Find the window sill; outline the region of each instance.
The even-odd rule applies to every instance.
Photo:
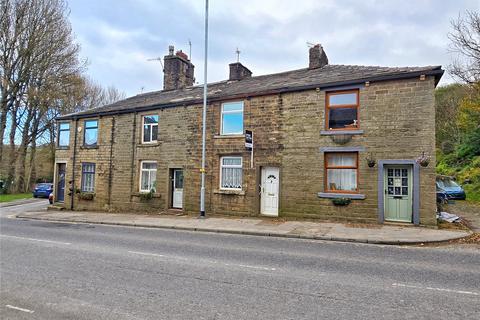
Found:
[[[132,196],[139,197],[142,195],[140,194],[144,194],[149,192],[144,191],[146,192],[136,192],[132,193]],[[161,194],[157,193],[154,193],[153,196],[153,198],[161,198]]]
[[[364,133],[364,130],[322,130],[321,132],[320,130],[320,135],[329,135],[327,136],[336,135],[360,135]]]
[[[138,147],[156,147],[160,145],[161,144],[157,141],[158,142],[150,143],[141,143],[136,146]]]
[[[340,193],[332,193],[320,192],[316,195],[320,198],[331,198],[329,199],[338,198],[347,198],[352,199],[363,200],[367,197],[366,196],[362,194],[358,194]]]
[[[246,136],[243,134],[233,134],[231,135],[214,135],[214,139],[233,138],[243,138]]]
[[[243,190],[234,190],[218,189],[219,190],[214,190],[213,193],[216,194],[234,195],[245,195],[245,191]]]
[[[98,145],[90,146],[83,145],[79,147],[81,148],[79,149],[98,149],[99,147]]]
[[[71,148],[68,146],[58,146],[57,145],[56,150],[68,150]]]

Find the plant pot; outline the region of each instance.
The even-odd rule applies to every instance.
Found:
[[[376,161],[374,160],[369,160],[371,161],[367,161],[367,163],[368,167],[372,168],[376,165]]]

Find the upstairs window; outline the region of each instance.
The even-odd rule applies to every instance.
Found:
[[[357,192],[358,170],[358,153],[325,153],[325,178],[326,183],[325,192],[336,192],[353,193]]]
[[[221,157],[220,188],[223,189],[233,189],[238,190],[242,189],[242,157],[236,157],[231,156],[227,157]]]
[[[71,124],[63,122],[65,123],[59,123],[58,132],[58,147],[67,147],[69,146],[70,132],[70,125]]]
[[[84,192],[94,192],[95,172],[95,164],[93,163],[82,163],[82,170],[81,191]]]
[[[142,142],[145,143],[150,143],[157,142],[158,134],[158,122],[159,116],[157,115],[146,115],[144,116],[143,117],[143,127]]]
[[[354,130],[359,128],[358,112],[359,104],[359,90],[350,90],[348,91],[343,91],[327,93],[326,100],[326,130]]]
[[[222,104],[221,115],[221,135],[228,135],[243,134],[243,102],[231,102]]]
[[[85,128],[84,133],[84,145],[89,147],[98,145],[97,144],[98,138],[98,120],[86,120],[84,123]]]
[[[156,190],[156,182],[157,164],[156,162],[148,161],[143,161],[142,163],[141,161],[140,183],[140,192],[151,192],[151,191],[155,192]]]

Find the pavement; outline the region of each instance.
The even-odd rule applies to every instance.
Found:
[[[432,319],[480,319],[480,251],[477,247],[413,246],[378,245],[343,242],[184,231],[172,229],[144,228],[10,218],[25,212],[41,212],[46,205],[45,201],[0,208],[0,245],[1,249],[0,270],[0,319],[113,319],[236,319]],[[174,220],[194,220],[181,217]],[[215,221],[211,218],[198,223]],[[417,231],[423,228],[409,228]]]
[[[264,218],[243,218],[211,216],[206,219],[199,219],[193,216],[179,216],[162,214],[152,215],[147,215],[135,213],[113,213],[70,211],[54,211],[27,212],[15,215],[17,218],[65,222],[116,225],[184,230],[208,232],[295,238],[381,244],[413,244],[443,242],[461,238],[470,235],[470,232],[461,230],[443,230],[405,225],[390,225],[360,224],[302,221],[286,221],[278,219]]]

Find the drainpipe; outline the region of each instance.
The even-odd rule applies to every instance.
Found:
[[[108,201],[109,209],[111,205],[112,188],[113,178],[113,147],[114,143],[115,125],[115,120],[116,120],[115,116],[112,116],[112,120],[111,139],[110,148],[109,169],[109,175],[108,188],[108,192],[109,196]]]
[[[72,180],[71,189],[72,187],[71,196],[71,201],[70,210],[73,210],[74,208],[75,187],[75,170],[77,147],[77,143],[78,123],[78,118],[75,118],[75,123],[74,142],[73,150],[72,169]]]
[[[132,195],[134,191],[134,166],[135,162],[136,142],[136,126],[137,116],[137,112],[134,113],[132,136],[132,143],[131,162],[131,173],[130,196],[130,200],[132,200]]]

